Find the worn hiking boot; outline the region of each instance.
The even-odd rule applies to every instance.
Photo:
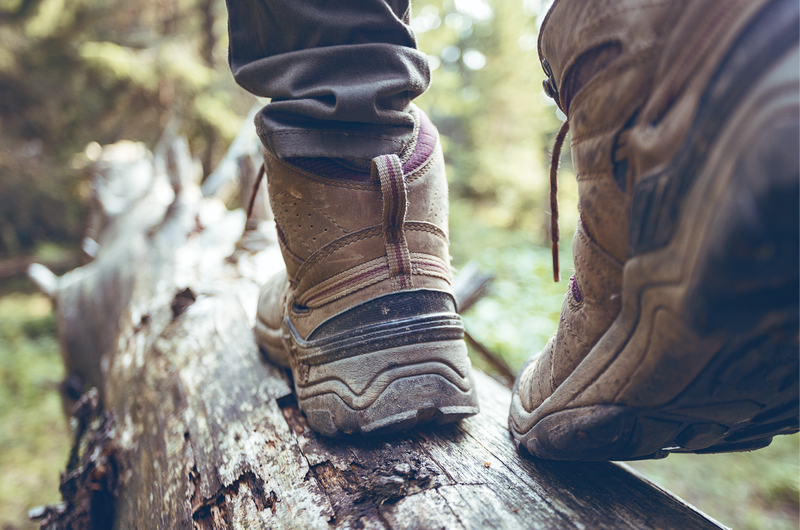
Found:
[[[739,0],[654,2],[642,0],[556,0],[541,29],[538,52],[547,76],[544,87],[567,115],[572,133],[572,155],[579,186],[581,219],[573,245],[575,271],[564,302],[557,335],[523,367],[514,388],[509,424],[514,440],[537,457],[566,460],[618,460],[661,457],[672,451],[704,453],[749,450],[767,446],[774,435],[798,431],[798,267],[799,177],[798,164],[798,3],[794,0]]]
[[[380,433],[408,428],[423,422],[449,423],[479,412],[461,323],[451,289],[448,243],[448,198],[444,164],[436,130],[424,114],[414,109],[420,123],[416,143],[402,158],[392,154],[373,159],[372,174],[354,172],[332,161],[316,159],[281,161],[267,155],[266,166],[269,198],[275,218],[286,270],[271,280],[261,292],[256,327],[257,340],[273,361],[291,368],[299,404],[313,429],[328,437],[348,433]]]

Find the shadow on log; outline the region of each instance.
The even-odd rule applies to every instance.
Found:
[[[183,140],[166,135],[153,156],[136,144],[106,146],[95,173],[97,209],[92,235],[99,249],[94,261],[59,278],[39,267],[31,273],[56,301],[60,338],[67,370],[99,393],[82,398],[78,413],[95,417],[78,421],[75,455],[64,478],[65,504],[42,512],[44,528],[174,529],[238,529],[293,528],[303,529],[622,528],[720,528],[716,522],[620,465],[608,463],[568,463],[527,460],[516,452],[505,427],[511,393],[483,373],[474,374],[483,412],[456,425],[431,427],[383,438],[324,439],[310,431],[294,400],[288,373],[266,362],[254,343],[253,330],[258,287],[283,266],[270,221],[246,225],[242,210],[228,211],[219,198],[202,196],[197,183],[197,168]],[[242,183],[252,179],[255,134],[240,141],[226,159]],[[103,500],[105,512],[86,510],[86,499]],[[215,189],[230,188],[216,180]]]

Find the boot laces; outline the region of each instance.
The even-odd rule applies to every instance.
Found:
[[[551,232],[551,240],[553,267],[553,276],[554,282],[560,282],[559,247],[560,233],[558,221],[559,216],[557,195],[558,189],[557,175],[562,147],[569,129],[569,117],[562,124],[556,136],[552,152],[550,168],[550,184]]]
[[[252,215],[255,203],[255,199],[257,195],[261,182],[265,174],[265,165],[262,161],[259,171],[255,180],[249,201],[246,220],[249,221]]]

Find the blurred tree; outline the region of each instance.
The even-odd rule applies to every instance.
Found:
[[[223,0],[160,0],[153,2],[134,0],[0,0],[0,255],[26,250],[47,239],[75,244],[81,233],[82,205],[90,190],[85,189],[79,172],[97,149],[83,150],[89,142],[110,143],[124,138],[144,141],[152,146],[168,123],[175,118],[207,171],[221,157],[254,99],[235,86],[226,65],[227,36]]]

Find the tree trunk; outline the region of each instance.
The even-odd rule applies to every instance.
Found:
[[[252,332],[259,286],[283,266],[270,222],[250,223],[246,231],[243,211],[227,211],[218,198],[202,197],[196,182],[197,168],[183,140],[165,137],[153,156],[134,143],[108,146],[95,169],[97,199],[93,227],[98,250],[96,260],[57,279],[42,267],[33,267],[31,274],[56,301],[59,330],[66,367],[85,384],[100,389],[80,399],[75,422],[76,446],[62,484],[66,503],[43,512],[45,528],[191,529],[332,528],[396,529],[525,528],[720,528],[716,522],[622,466],[610,463],[569,463],[532,460],[518,454],[505,427],[511,392],[485,375],[475,372],[482,413],[455,425],[429,427],[382,438],[349,437],[338,440],[324,439],[310,430],[293,397],[288,373],[263,359]],[[253,182],[258,150],[256,137],[237,139],[238,151],[225,158],[241,182]],[[214,189],[225,188],[217,178]]]

